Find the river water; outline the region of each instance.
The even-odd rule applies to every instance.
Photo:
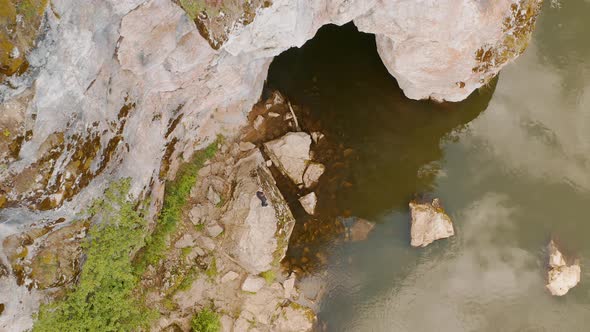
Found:
[[[322,123],[326,135],[354,151],[344,169],[347,184],[332,199],[320,196],[319,209],[345,211],[342,215],[364,218],[378,224],[367,240],[358,242],[328,241],[320,245],[328,252],[328,262],[320,274],[328,284],[319,308],[320,326],[329,331],[590,331],[590,42],[586,33],[590,26],[590,1],[571,0],[560,3],[546,1],[531,44],[525,54],[503,70],[497,81],[477,91],[465,102],[438,104],[407,100],[382,65],[374,49],[374,37],[356,32],[353,25],[324,28],[302,48],[288,51],[275,60],[269,74],[269,86],[281,89],[297,103],[308,106]],[[408,202],[416,196],[439,197],[455,224],[456,236],[421,249],[410,248]],[[555,238],[569,256],[580,258],[583,280],[564,297],[551,297],[544,288],[546,275],[546,245],[551,238]]]

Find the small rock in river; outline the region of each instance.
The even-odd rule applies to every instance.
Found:
[[[414,247],[424,247],[436,240],[449,237],[454,235],[454,231],[452,222],[450,218],[440,206],[438,199],[434,199],[432,203],[422,203],[410,202],[411,218],[411,245]]]
[[[312,215],[315,213],[315,209],[317,202],[317,198],[316,194],[313,192],[299,198],[299,200],[304,209],[308,214]]]
[[[320,177],[321,177],[325,170],[325,166],[323,164],[317,163],[310,163],[305,172],[303,176],[303,178],[304,184],[306,188],[310,188],[318,183]]]
[[[324,136],[325,135],[319,132],[313,132],[311,133],[311,137],[313,141],[313,142],[317,144]]]
[[[349,239],[354,242],[358,241],[362,241],[367,239],[369,234],[375,226],[375,224],[364,219],[358,218],[354,223],[349,229]]]
[[[553,240],[548,244],[549,254],[549,264],[551,268],[548,274],[548,282],[546,287],[552,295],[559,296],[565,295],[568,291],[579,283],[581,276],[581,269],[579,264],[577,261],[573,264],[568,266],[561,252],[557,248]]]
[[[258,115],[254,121],[253,125],[256,130],[259,130],[261,127],[264,121],[264,116],[263,118],[260,114],[259,117]]]

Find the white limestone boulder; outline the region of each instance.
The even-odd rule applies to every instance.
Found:
[[[553,296],[562,296],[568,293],[568,291],[579,283],[581,278],[581,267],[577,261],[570,265],[568,265],[564,257],[557,247],[553,240],[548,244],[549,256],[549,263],[550,269],[548,273],[548,281],[546,287]]]
[[[454,230],[452,222],[449,216],[444,211],[440,205],[438,199],[434,199],[432,203],[424,203],[410,202],[411,218],[411,245],[414,247],[425,247],[436,240],[450,237],[454,235]]]

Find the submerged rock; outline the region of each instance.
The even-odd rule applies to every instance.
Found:
[[[268,154],[274,165],[276,165],[283,174],[288,177],[297,185],[302,184],[303,182],[303,176],[310,158],[310,152],[311,138],[307,133],[301,132],[291,132],[278,139],[265,143],[264,146]]]
[[[568,293],[569,290],[574,287],[580,282],[581,274],[581,267],[577,261],[573,264],[567,265],[566,261],[562,254],[558,249],[554,241],[551,241],[548,246],[549,254],[549,265],[551,268],[548,273],[548,282],[546,287],[553,296],[562,296]]]
[[[454,235],[454,231],[452,222],[449,216],[444,211],[440,205],[438,199],[434,199],[431,203],[422,203],[410,202],[409,205],[411,212],[411,245],[414,247],[424,247],[436,240],[450,237]]]
[[[367,239],[369,234],[375,227],[375,223],[369,221],[364,219],[358,218],[348,230],[348,235],[350,240],[354,242],[358,241],[362,241]]]
[[[303,207],[306,212],[311,215],[314,215],[317,202],[317,198],[316,194],[313,192],[299,198],[299,201]]]
[[[237,162],[234,177],[236,181],[232,196],[229,198],[228,207],[222,218],[226,233],[224,240],[230,254],[249,272],[254,275],[278,267],[280,260],[284,257],[295,220],[287,204],[279,190],[259,150],[255,149],[247,156]],[[267,200],[267,206],[263,206],[257,195],[258,190],[263,192]]]

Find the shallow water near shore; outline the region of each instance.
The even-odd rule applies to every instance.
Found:
[[[334,177],[335,183],[319,188],[319,193],[336,191],[335,195],[320,195],[320,216],[350,215],[376,222],[377,226],[366,241],[355,242],[327,241],[318,245],[327,251],[327,288],[319,307],[320,328],[330,331],[587,331],[590,323],[590,226],[587,208],[590,203],[590,43],[586,42],[590,2],[570,1],[557,6],[545,3],[533,40],[525,54],[503,70],[498,80],[476,92],[465,102],[439,104],[407,100],[382,65],[374,49],[374,37],[356,32],[353,26],[324,28],[302,48],[289,51],[277,58],[271,67],[268,86],[282,91],[296,103],[308,107],[321,124],[326,136],[353,151],[337,172],[330,166],[322,181]],[[457,235],[419,250],[410,247],[408,202],[416,196],[438,197],[454,221]],[[556,239],[568,256],[581,259],[582,282],[562,298],[553,297],[544,289],[546,270],[546,245],[551,237]]]

